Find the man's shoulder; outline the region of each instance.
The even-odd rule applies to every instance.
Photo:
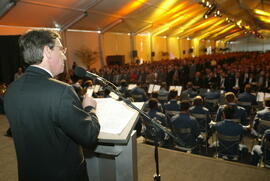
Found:
[[[71,85],[69,85],[69,84],[62,81],[56,79],[50,78],[49,80],[51,84],[53,84],[57,86],[64,87],[71,87]]]

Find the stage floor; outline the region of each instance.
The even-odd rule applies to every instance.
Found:
[[[270,177],[270,169],[261,168],[257,168],[253,166],[220,160],[204,156],[189,154],[177,151],[159,148],[160,172],[162,181],[194,181],[201,180],[199,181],[217,180],[221,181],[236,180],[255,181],[253,180],[269,181]],[[17,171],[16,155],[12,138],[4,136],[5,133],[8,127],[8,123],[6,117],[0,114],[0,181],[18,181]],[[140,136],[137,141],[138,179],[140,181],[152,181],[154,173],[156,173],[154,157],[154,147],[143,143],[143,140]]]

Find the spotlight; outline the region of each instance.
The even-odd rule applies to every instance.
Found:
[[[212,5],[214,6],[210,6],[212,7],[208,9],[205,13],[203,17],[205,17],[206,14],[207,16],[207,17],[216,10],[216,5]]]

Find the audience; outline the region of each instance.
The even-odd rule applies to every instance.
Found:
[[[178,59],[149,62],[141,64],[119,65],[104,66],[99,71],[93,70],[89,70],[116,84],[124,96],[134,101],[142,102],[146,102],[144,110],[148,113],[150,117],[155,118],[164,126],[174,133],[179,138],[183,144],[179,146],[198,152],[202,140],[201,133],[208,135],[205,141],[213,134],[209,126],[212,116],[215,116],[215,122],[211,122],[211,125],[216,124],[214,127],[219,135],[228,136],[232,133],[238,138],[249,126],[253,120],[252,113],[256,113],[256,108],[261,111],[258,111],[254,119],[252,131],[256,138],[261,138],[265,130],[270,128],[269,124],[262,126],[261,122],[270,121],[270,98],[264,100],[264,109],[260,110],[255,94],[258,91],[270,93],[270,52],[263,53],[255,52],[237,52],[230,53],[207,55]],[[71,70],[69,75],[65,76],[67,82],[73,85],[81,99],[88,86],[88,81],[78,79],[73,74]],[[139,136],[141,133],[141,123],[146,126],[142,131],[144,136],[151,139],[151,125],[140,119],[136,127]],[[156,84],[161,85],[160,90],[149,95],[146,92],[148,84]],[[109,91],[102,89],[93,95],[95,97],[109,97]],[[256,156],[251,164],[257,165],[256,160],[262,156],[261,152],[256,152],[257,148],[251,153]],[[168,89],[172,85],[182,86],[183,90],[179,97],[176,89]],[[137,84],[136,88],[128,91],[128,84]],[[162,138],[158,141],[165,141],[165,134],[159,132]],[[221,101],[224,96],[223,92],[225,92],[225,105]],[[192,101],[194,106],[189,107]],[[240,145],[241,139],[237,140]],[[96,85],[95,81],[91,84]]]

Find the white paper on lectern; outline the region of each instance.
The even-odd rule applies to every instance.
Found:
[[[123,101],[117,101],[111,98],[97,98],[99,99],[94,99],[98,102],[97,103],[96,113],[101,127],[100,131],[106,133],[116,134],[120,134],[122,132],[129,122],[138,112],[135,110],[126,105]],[[140,109],[142,108],[144,103],[142,102],[134,102],[134,105]]]
[[[265,95],[264,92],[258,92],[257,95],[257,100],[255,101],[261,102],[265,101],[264,100]]]

